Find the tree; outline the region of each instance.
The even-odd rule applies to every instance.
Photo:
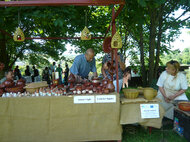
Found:
[[[154,0],[150,1],[142,0],[140,1],[126,0],[126,5],[124,11],[119,19],[120,26],[126,28],[122,28],[122,33],[125,35],[129,35],[128,40],[135,40],[138,45],[140,53],[140,59],[141,71],[143,79],[143,85],[145,86],[147,81],[146,76],[146,65],[148,65],[148,84],[150,85],[157,74],[157,70],[160,62],[160,57],[164,52],[168,52],[170,48],[169,43],[175,39],[179,34],[179,30],[181,27],[188,26],[190,16],[185,19],[181,19],[181,17],[190,11],[189,1],[187,0],[182,1],[178,0]],[[185,11],[179,16],[175,18],[173,13],[180,8]],[[129,44],[131,43],[123,42]]]

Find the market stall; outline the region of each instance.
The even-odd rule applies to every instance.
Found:
[[[25,87],[22,82],[20,86],[10,86],[10,82],[4,83],[1,89],[3,88],[3,98],[0,98],[0,120],[1,124],[0,131],[0,141],[12,142],[41,141],[49,142],[72,141],[87,141],[110,140],[116,140],[120,141],[122,132],[121,124],[129,124],[138,122],[145,126],[150,126],[158,128],[160,127],[160,122],[163,116],[163,111],[160,106],[160,118],[148,122],[139,118],[139,103],[148,103],[144,100],[138,101],[140,99],[135,99],[135,104],[131,103],[130,100],[122,98],[122,105],[120,106],[119,86],[118,79],[118,67],[117,48],[115,48],[115,58],[116,64],[114,70],[117,75],[117,94],[114,90],[112,81],[100,80],[96,78],[90,82],[76,83],[76,81],[72,75],[69,79],[69,86],[58,85],[55,79],[52,86],[46,86],[35,85],[39,88],[30,85]],[[106,35],[112,26],[112,38],[116,34],[115,20],[121,11],[124,5],[124,0],[110,0],[109,2],[106,0],[97,0],[93,1],[89,0],[82,0],[76,3],[76,0],[70,0],[70,2],[63,0],[56,0],[55,2],[47,1],[22,1],[0,2],[0,6],[45,6],[71,5],[82,6],[95,5],[97,6],[102,5],[121,4],[116,13],[113,6],[112,13],[112,20],[103,38],[106,38]],[[37,39],[80,39],[80,37],[38,37]],[[35,37],[25,37],[26,40],[36,39]],[[155,103],[159,103],[153,100],[148,102]],[[112,60],[111,65],[113,62],[113,51],[112,54]],[[101,38],[103,37],[91,37],[94,38]],[[24,93],[25,90],[30,93]],[[131,112],[137,112],[135,114]],[[158,122],[154,124],[156,120]],[[128,120],[130,117],[131,121]],[[5,88],[10,88],[6,90]],[[113,44],[117,45],[118,43]]]
[[[43,141],[47,142],[74,141],[86,141],[109,140],[121,140],[121,135],[122,131],[121,126],[119,123],[120,115],[120,104],[119,95],[116,93],[112,93],[106,96],[104,95],[85,95],[86,98],[83,101],[83,103],[79,98],[79,102],[74,101],[75,96],[58,96],[50,97],[46,96],[42,97],[16,97],[0,98],[0,120],[1,124],[0,131],[0,141],[13,142]],[[91,100],[93,96],[95,100]]]

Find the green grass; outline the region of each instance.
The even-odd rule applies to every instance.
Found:
[[[179,136],[177,133],[172,130],[173,126],[171,123],[170,126],[165,126],[162,130],[162,128],[160,129],[152,128],[152,130],[151,134],[149,134],[149,130],[144,128],[140,126],[124,125],[123,128],[123,135],[122,142],[187,142],[187,140],[183,137]],[[128,130],[127,127],[131,127],[130,126],[135,128],[131,129]],[[164,140],[166,141],[163,141]]]

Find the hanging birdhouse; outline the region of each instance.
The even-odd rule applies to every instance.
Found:
[[[21,27],[18,27],[15,32],[13,37],[14,41],[21,42],[22,42],[26,39],[25,38],[23,31],[19,28]]]
[[[114,48],[122,48],[122,40],[118,32],[116,32],[112,38],[111,43],[111,47]]]
[[[82,31],[81,34],[81,40],[90,40],[91,39],[91,35],[90,32],[86,26],[85,27]]]

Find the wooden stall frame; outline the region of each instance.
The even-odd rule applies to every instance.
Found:
[[[49,0],[35,0],[27,1],[24,0],[20,1],[0,1],[0,7],[17,7],[36,6],[67,6],[71,5],[78,6],[107,6],[112,5],[116,5],[116,4],[120,6],[118,10],[115,13],[115,9],[114,6],[113,6],[112,11],[112,20],[105,33],[104,37],[92,37],[92,39],[104,39],[112,26],[112,38],[115,33],[116,33],[116,29],[115,20],[118,16],[119,14],[122,10],[125,4],[125,1],[123,0],[68,0],[53,0],[55,1]],[[26,40],[41,39],[47,40],[60,39],[80,39],[80,37],[27,37],[25,38]],[[117,90],[118,94],[119,93],[118,66],[118,62],[117,49],[113,49],[112,52],[112,63],[113,61],[113,50],[115,50],[116,72]],[[0,28],[0,32],[7,35],[12,38],[11,34],[10,34],[5,31],[1,29]],[[120,142],[121,142],[121,140],[117,141]]]

